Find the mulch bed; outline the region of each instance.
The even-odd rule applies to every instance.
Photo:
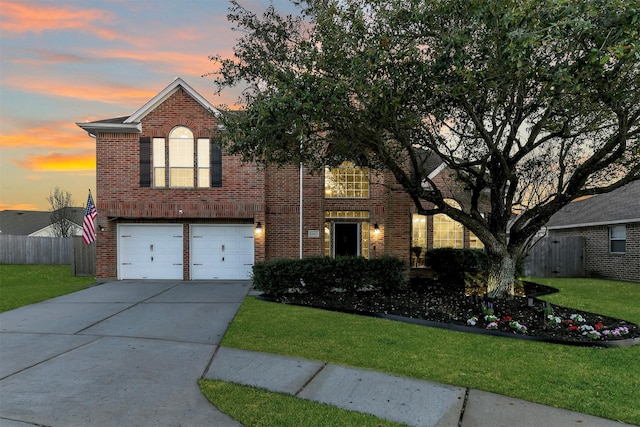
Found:
[[[492,301],[476,295],[467,295],[463,289],[453,289],[434,283],[420,283],[403,292],[389,295],[373,292],[362,292],[352,295],[342,292],[333,292],[329,295],[319,296],[302,293],[289,293],[276,298],[263,294],[263,299],[285,303],[386,318],[431,326],[470,332],[544,341],[564,344],[594,346],[626,346],[640,344],[640,326],[624,320],[551,304],[538,300],[535,296],[556,292],[556,289],[532,283],[523,283],[522,295],[508,299]],[[592,335],[600,335],[597,339],[584,334],[583,325],[593,326]],[[487,330],[492,318],[485,320],[488,309],[493,309],[494,324]],[[517,330],[514,321],[526,327],[526,333]],[[474,326],[468,323],[474,316],[477,320]],[[547,318],[552,311],[553,319]]]

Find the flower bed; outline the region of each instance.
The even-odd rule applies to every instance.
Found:
[[[335,292],[327,296],[316,296],[303,293],[284,294],[273,300],[280,302],[391,318],[425,325],[473,332],[567,344],[610,346],[640,344],[640,326],[623,320],[555,305],[539,300],[532,296],[555,291],[540,285],[525,284],[524,296],[501,300],[489,301],[473,295],[465,295],[463,291],[444,288],[437,285],[425,286],[389,295],[373,292],[361,292],[354,294]]]

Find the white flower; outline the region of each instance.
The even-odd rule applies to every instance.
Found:
[[[571,320],[578,322],[586,322],[586,320],[579,314],[572,314],[570,317]]]
[[[546,318],[552,322],[559,323],[561,323],[561,318],[557,316],[549,315]]]

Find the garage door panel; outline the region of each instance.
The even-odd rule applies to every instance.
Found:
[[[253,225],[193,225],[191,235],[191,278],[195,280],[206,279],[249,279],[254,260]]]
[[[183,279],[183,238],[181,225],[131,225],[121,224],[118,228],[119,279]]]

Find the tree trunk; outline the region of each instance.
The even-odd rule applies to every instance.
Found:
[[[489,298],[500,299],[506,298],[515,294],[515,261],[507,251],[503,252],[493,253],[487,250],[488,260],[487,295]]]

